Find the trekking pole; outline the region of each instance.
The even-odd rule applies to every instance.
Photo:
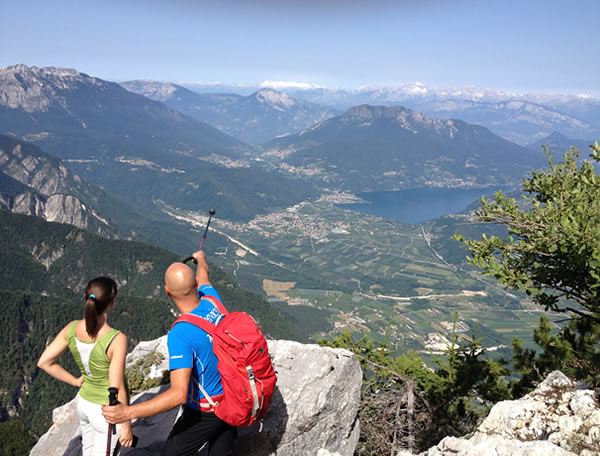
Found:
[[[108,431],[107,444],[106,456],[110,456],[111,448],[111,440],[112,434],[116,434],[116,425],[111,424],[109,423]],[[114,387],[108,388],[109,394],[109,405],[113,406],[118,404],[118,400],[117,397],[118,393],[118,389]]]
[[[216,210],[212,208],[209,211],[209,218],[201,241],[199,250],[202,250],[207,234],[208,230],[212,217],[212,216],[216,214]],[[197,264],[197,261],[191,256],[184,259],[182,263],[187,263],[188,261],[192,261]]]

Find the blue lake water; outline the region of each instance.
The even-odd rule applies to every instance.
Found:
[[[357,195],[370,203],[361,203],[343,204],[337,205],[340,207],[399,221],[412,224],[420,224],[424,222],[441,216],[462,212],[470,205],[480,199],[482,195],[493,195],[498,188],[465,189],[417,188],[398,191],[375,192],[361,193]]]

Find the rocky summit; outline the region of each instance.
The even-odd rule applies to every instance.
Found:
[[[268,412],[262,422],[248,428],[239,428],[235,454],[241,456],[277,455],[282,456],[305,455],[336,456],[352,456],[359,438],[358,410],[362,372],[357,359],[351,352],[341,349],[326,348],[289,341],[269,341],[269,349],[278,378],[276,389]],[[74,400],[54,411],[53,418],[54,424],[31,451],[31,456],[78,455],[81,450],[81,441]],[[133,425],[134,434],[139,438],[138,447],[130,449],[123,449],[122,455],[158,455],[177,415],[177,408],[161,415],[137,420]],[[128,369],[143,365],[148,356],[157,353],[166,353],[166,337],[154,341],[141,343],[127,358]],[[157,356],[153,367],[142,369],[147,380],[153,376],[162,376],[162,370],[167,368],[166,357]],[[133,398],[133,402],[147,400],[162,391],[163,387],[156,387]]]
[[[235,454],[249,456],[267,455],[290,456],[310,455],[329,456],[352,456],[355,450],[359,434],[358,409],[362,373],[357,358],[348,351],[279,340],[269,342],[269,348],[278,377],[277,387],[269,411],[261,424],[239,430]],[[575,456],[594,456],[600,454],[600,415],[599,392],[573,382],[559,371],[552,373],[531,393],[518,400],[504,401],[496,404],[474,434],[464,438],[448,437],[418,456]],[[79,429],[74,400],[54,411],[52,427],[39,441],[31,452],[31,456],[80,455]],[[177,415],[175,409],[158,416],[137,420],[132,427],[140,442],[137,448],[123,450],[124,455],[158,455]],[[142,383],[161,377],[167,366],[166,336],[154,341],[140,343],[127,359],[130,376],[137,366],[143,374]],[[153,388],[133,398],[134,402],[147,400],[163,390],[163,386]],[[395,456],[412,456],[411,452],[401,451]],[[152,366],[146,365],[149,355],[154,361]]]
[[[495,455],[528,456],[597,456],[600,452],[600,406],[598,392],[573,382],[560,372],[555,370],[533,392],[518,400],[503,401],[496,404],[471,438],[446,437],[436,446],[418,456],[482,456]],[[401,452],[396,456],[410,456],[411,452]]]

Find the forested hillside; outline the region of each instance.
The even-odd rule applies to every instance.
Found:
[[[16,213],[39,216],[45,220],[71,224],[106,237],[113,238],[135,239],[160,245],[176,252],[182,252],[192,243],[196,243],[197,235],[186,226],[170,217],[158,209],[148,208],[116,195],[101,188],[71,171],[62,160],[46,153],[32,143],[20,140],[0,134],[0,207]],[[212,239],[211,246],[218,245],[220,241],[218,236]]]
[[[36,363],[46,344],[71,320],[82,318],[83,311],[82,292],[88,280],[99,275],[110,275],[119,285],[117,304],[110,316],[110,324],[128,334],[131,348],[140,341],[156,338],[166,333],[175,317],[173,306],[163,291],[163,273],[169,264],[182,258],[167,250],[140,242],[109,240],[68,225],[46,222],[36,217],[12,214],[0,209],[0,326],[1,362],[4,367],[0,372],[0,420],[19,417],[39,435],[47,429],[53,408],[75,396],[75,389],[56,381],[37,369]],[[291,324],[269,305],[265,299],[242,290],[232,278],[220,269],[211,265],[211,281],[220,292],[229,310],[246,310],[256,318],[269,336],[295,339],[295,334]],[[68,369],[74,367],[69,356],[64,356],[61,361]]]

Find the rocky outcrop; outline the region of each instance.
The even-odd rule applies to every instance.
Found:
[[[577,385],[560,372],[554,371],[533,392],[518,400],[500,402],[493,407],[488,416],[470,439],[447,437],[436,446],[420,454],[420,456],[477,456],[500,455],[525,456],[597,456],[600,452],[600,408],[597,392]],[[401,452],[397,456],[409,456],[409,452]]]
[[[80,441],[80,437],[81,433],[79,423],[79,419],[76,413],[76,399],[73,400],[53,410],[53,424],[47,433],[40,438],[30,453],[31,456],[62,456],[67,450],[71,441]]]
[[[87,76],[72,69],[51,67],[41,68],[19,64],[5,68],[0,68],[0,106],[4,106],[10,109],[21,109],[28,113],[45,112],[51,109],[53,105],[67,106],[67,102],[61,93],[66,90],[72,89],[76,86],[102,86],[105,81]]]
[[[278,376],[277,391],[272,400],[271,409],[265,418],[262,429],[258,426],[239,431],[238,454],[253,456],[275,454],[279,456],[306,455],[327,451],[333,454],[352,456],[359,438],[358,411],[362,373],[357,359],[352,353],[341,349],[323,348],[316,345],[305,345],[288,341],[273,341],[268,344]]]
[[[261,424],[239,430],[235,453],[240,456],[259,456],[274,455],[281,456],[304,455],[335,456],[351,456],[354,452],[359,435],[358,411],[362,373],[357,358],[349,351],[302,344],[289,341],[269,341],[269,348],[278,377],[277,385],[268,413]],[[80,455],[80,439],[74,401],[55,410],[53,426],[40,440],[31,452],[31,456],[52,455]],[[177,409],[164,414],[136,421],[133,426],[134,432],[139,438],[138,448],[122,450],[122,455],[158,455],[176,417]],[[166,354],[166,337],[156,341],[141,343],[128,357],[127,364],[130,369],[156,352]],[[157,357],[154,367],[144,368],[146,379],[162,376],[162,370],[167,367],[167,357]],[[147,400],[167,387],[163,386],[154,388],[134,398],[134,402]]]
[[[14,213],[37,216],[51,222],[70,224],[106,237],[115,237],[116,233],[107,219],[98,214],[92,206],[99,191],[68,170],[61,161],[44,153],[33,145],[0,135],[0,172],[5,182],[0,190],[0,206]]]

